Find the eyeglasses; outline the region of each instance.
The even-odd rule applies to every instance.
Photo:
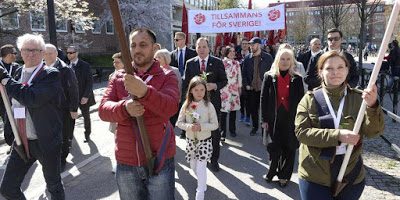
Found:
[[[67,52],[67,54],[73,54],[77,52],[75,52]]]
[[[175,42],[176,40],[176,42],[180,40],[184,40],[182,39],[174,39]]]
[[[43,51],[40,49],[21,49],[22,52],[27,53],[33,53],[35,54],[41,52]]]
[[[340,37],[330,37],[332,38],[327,38],[327,40],[331,42],[334,41],[338,41],[342,38]]]

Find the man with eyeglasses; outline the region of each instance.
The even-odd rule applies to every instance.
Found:
[[[197,54],[195,50],[191,49],[186,46],[186,34],[182,32],[176,32],[175,34],[174,41],[176,48],[176,49],[171,52],[171,61],[170,65],[178,68],[182,79],[184,79],[184,75],[185,71],[186,61],[192,58],[197,56]],[[181,91],[181,99],[179,108],[180,106],[181,108],[183,101],[184,103],[186,91]],[[175,123],[172,122],[177,122],[178,115],[178,111],[171,119],[172,123],[175,127]],[[181,132],[180,138],[182,139],[186,138],[185,130]]]
[[[89,110],[90,106],[94,105],[95,101],[93,91],[93,80],[90,65],[86,62],[78,58],[78,51],[77,47],[73,46],[69,46],[67,49],[67,56],[69,61],[70,61],[69,65],[75,72],[76,77],[78,82],[79,96],[79,108],[81,112],[84,119],[85,137],[85,142],[90,142],[91,126],[91,122]],[[75,124],[75,122],[72,123]]]
[[[26,199],[21,189],[21,185],[30,167],[38,160],[42,166],[43,175],[46,182],[46,186],[51,195],[51,199],[61,200],[65,199],[64,190],[60,174],[60,154],[62,138],[62,112],[60,107],[63,96],[59,74],[57,69],[45,66],[43,59],[45,47],[45,43],[42,35],[32,34],[25,34],[17,38],[17,46],[21,53],[22,58],[24,62],[19,80],[15,80],[9,76],[4,68],[0,67],[0,78],[1,82],[5,87],[8,93],[12,103],[12,110],[15,119],[10,119],[16,121],[19,134],[23,139],[24,152],[27,156],[27,161],[23,160],[19,153],[13,148],[1,182],[0,191],[1,195],[7,199]]]
[[[54,67],[60,71],[60,76],[61,84],[63,89],[64,97],[61,105],[63,112],[63,118],[62,116],[63,124],[63,128],[62,132],[63,138],[61,154],[61,169],[64,170],[66,163],[66,159],[69,153],[73,137],[74,125],[74,120],[77,119],[78,115],[77,111],[79,103],[78,85],[76,77],[74,71],[58,57],[58,50],[54,45],[50,44],[46,44],[45,47],[44,60],[46,65],[50,67]]]
[[[0,62],[0,66],[7,70],[9,76],[15,78],[17,74],[18,75],[20,74],[21,70],[21,68],[19,64],[15,62],[16,60],[17,55],[17,51],[15,47],[11,44],[6,44],[0,48],[1,59]],[[4,103],[1,99],[0,104],[0,115],[4,123],[5,119],[5,116],[6,112],[4,104]],[[4,134],[5,140],[7,144],[11,146],[12,143],[15,137],[11,134]],[[11,127],[4,127],[6,129]]]
[[[358,86],[359,78],[356,63],[353,57],[350,53],[346,52],[341,46],[343,41],[343,35],[341,31],[335,28],[333,28],[328,30],[327,39],[328,46],[322,51],[313,58],[311,60],[307,70],[306,75],[304,79],[305,82],[308,86],[308,90],[312,90],[315,88],[320,86],[321,82],[318,75],[317,68],[317,64],[320,56],[325,52],[334,50],[344,54],[350,64],[349,69],[349,73],[347,78],[347,82],[350,86],[354,88],[354,87]]]

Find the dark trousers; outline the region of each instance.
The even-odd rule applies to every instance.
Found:
[[[86,137],[90,135],[91,133],[91,122],[89,110],[90,107],[88,103],[83,105],[81,104],[80,103],[79,107],[81,111],[82,115],[84,119],[85,136]]]
[[[67,157],[70,151],[71,145],[73,139],[73,135],[75,124],[75,120],[71,118],[71,115],[69,110],[64,110],[63,117],[63,131],[62,129],[63,139],[61,153],[61,160],[64,161]]]
[[[252,123],[252,130],[257,131],[259,126],[259,117],[260,99],[260,93],[262,92],[258,91],[250,90],[249,93],[249,107],[251,115]]]
[[[329,187],[318,184],[304,180],[304,179],[299,178],[299,187],[301,198],[303,200],[322,200],[320,199],[329,200],[358,200],[360,197],[364,189],[365,185],[365,180],[357,184],[353,185],[347,185],[341,192],[337,197],[333,197],[332,194],[332,189]]]
[[[229,130],[231,134],[234,133],[236,133],[236,111],[230,111],[229,114]],[[226,112],[221,112],[221,119],[220,123],[221,125],[222,137],[226,137],[227,130],[227,126],[226,121],[228,113]]]
[[[10,157],[3,176],[0,188],[0,191],[3,197],[7,199],[18,200],[22,200],[26,199],[20,188],[26,174],[35,161],[38,160],[42,166],[43,174],[46,182],[47,188],[51,195],[51,199],[57,200],[61,200],[65,199],[64,189],[62,183],[60,173],[60,147],[54,148],[54,151],[50,152],[43,152],[40,147],[38,140],[29,140],[29,147],[31,159],[25,163],[20,157],[16,151],[12,150]]]
[[[218,163],[219,156],[220,152],[220,143],[221,137],[220,128],[219,128],[218,129],[211,132],[212,142],[212,144],[213,150],[211,158],[211,163]],[[216,110],[217,115],[219,119],[218,120],[220,123],[220,117],[221,115],[220,108],[214,105]],[[219,126],[220,127],[221,122],[220,124],[219,122]]]
[[[250,117],[249,105],[248,101],[249,99],[248,90],[247,92],[244,88],[240,96],[240,104],[241,106],[240,111],[241,115],[243,115],[247,117]]]

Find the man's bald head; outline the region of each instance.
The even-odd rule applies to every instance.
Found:
[[[321,49],[321,43],[320,39],[316,38],[313,38],[310,42],[310,47],[311,51],[315,53],[320,51]]]
[[[45,48],[44,59],[47,66],[48,64],[48,66],[52,64],[56,61],[58,54],[57,48],[52,44],[45,44]]]

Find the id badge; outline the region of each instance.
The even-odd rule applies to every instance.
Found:
[[[16,108],[12,109],[14,110],[14,118],[17,119],[24,119],[26,118],[25,111],[25,107],[20,107],[22,108]]]

